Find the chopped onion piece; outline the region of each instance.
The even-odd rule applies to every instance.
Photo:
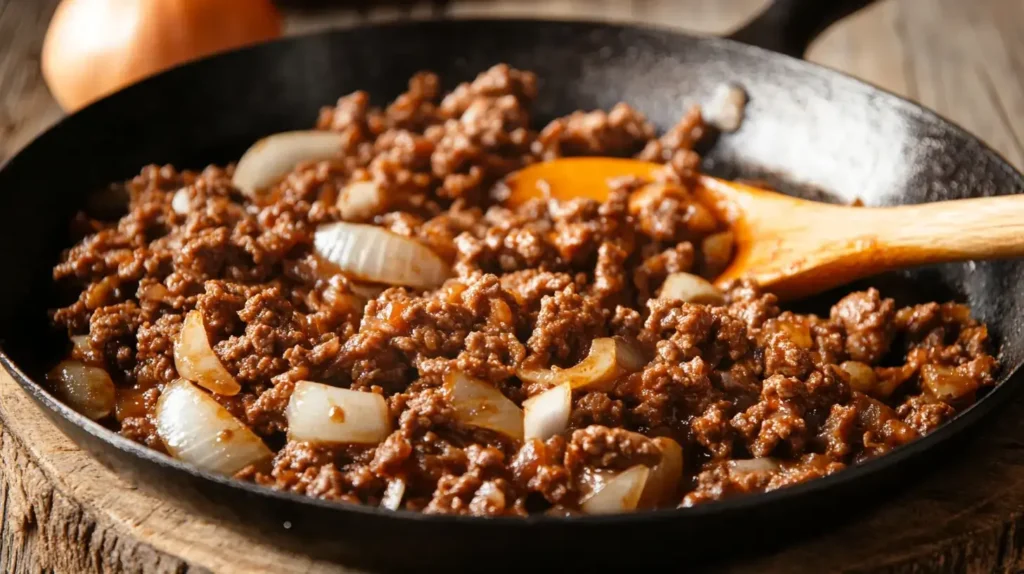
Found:
[[[575,366],[565,369],[554,368],[548,369],[517,369],[517,376],[527,382],[549,386],[567,383],[574,389],[584,388],[593,390],[604,391],[610,390],[618,378],[623,375],[641,370],[647,362],[640,350],[633,344],[620,337],[600,338],[593,340],[588,356]]]
[[[263,138],[251,146],[240,159],[236,167],[232,180],[234,186],[250,196],[254,196],[259,192],[269,187],[289,172],[298,164],[304,161],[326,160],[339,154],[347,139],[341,134],[328,131],[311,130],[279,133]]]
[[[652,440],[661,450],[661,460],[651,469],[639,501],[639,508],[653,508],[672,500],[677,495],[683,472],[683,451],[679,443],[669,437],[658,437]],[[674,500],[678,502],[678,497]]]
[[[644,465],[636,465],[620,473],[606,482],[603,486],[581,503],[581,509],[588,514],[609,514],[634,511],[637,507],[651,470]]]
[[[376,181],[361,181],[348,184],[341,192],[336,204],[344,221],[365,221],[385,211],[387,207],[387,199],[384,191]]]
[[[115,386],[109,374],[102,368],[87,365],[77,360],[65,360],[54,367],[47,375],[47,380],[53,385],[56,395],[74,410],[93,420],[99,420],[109,415],[115,409]]]
[[[238,393],[241,388],[239,384],[223,365],[210,345],[201,312],[193,310],[186,315],[182,329],[174,346],[174,354],[175,366],[180,376],[196,383],[212,392],[227,396],[232,396]]]
[[[717,86],[710,101],[704,108],[708,123],[725,132],[733,132],[739,129],[744,119],[744,110],[747,103],[747,95],[743,88],[735,84],[724,83]]]
[[[285,412],[289,427],[288,435],[291,440],[327,443],[378,444],[390,434],[390,420],[388,408],[383,396],[373,393],[340,388],[308,381],[299,381],[295,385]]]
[[[701,243],[701,253],[703,257],[704,265],[704,273],[709,276],[717,276],[727,267],[732,257],[734,242],[734,233],[730,231],[725,231],[712,234],[704,238]]]
[[[389,481],[381,500],[380,507],[394,511],[400,509],[406,488],[406,482],[400,478],[396,478]]]
[[[468,426],[488,429],[518,440],[523,440],[523,413],[516,404],[503,395],[499,390],[489,383],[476,379],[458,371],[455,371],[446,376],[444,388],[453,407],[458,421]]]
[[[773,472],[779,470],[780,466],[776,459],[768,457],[759,457],[761,458],[734,460],[727,462],[733,471],[743,473],[750,473]]]
[[[184,379],[179,379],[165,386],[156,407],[155,420],[157,433],[172,456],[205,470],[231,476],[246,466],[271,458],[272,452],[256,434],[209,395]]]
[[[725,301],[724,294],[708,281],[698,276],[688,273],[678,272],[669,274],[662,286],[659,295],[659,299],[681,300],[688,303],[716,305],[722,305]]]
[[[451,276],[451,270],[445,261],[429,248],[414,240],[373,225],[339,222],[320,226],[314,235],[314,248],[318,256],[339,268],[342,272],[358,281],[362,281],[427,289],[436,288]]]
[[[171,207],[173,211],[181,215],[188,215],[190,208],[190,200],[187,188],[181,188],[174,193],[171,203]]]
[[[920,369],[922,389],[931,396],[945,402],[961,399],[976,392],[979,386],[977,379],[960,373],[956,368],[927,364]]]
[[[535,439],[546,440],[552,436],[562,433],[567,428],[571,410],[571,400],[572,386],[566,383],[547,390],[523,402],[523,418],[524,436],[526,440]]]
[[[868,365],[862,362],[854,361],[845,361],[838,366],[849,375],[849,385],[852,390],[871,395],[875,392],[877,381],[877,376],[873,369]]]

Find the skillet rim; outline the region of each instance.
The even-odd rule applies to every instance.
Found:
[[[167,471],[182,472],[202,480],[280,502],[307,505],[333,512],[349,512],[381,519],[413,521],[429,525],[462,524],[523,528],[539,524],[556,525],[624,526],[639,521],[698,520],[703,517],[751,510],[835,489],[913,459],[974,427],[986,415],[1012,398],[1024,366],[1024,362],[1001,374],[995,387],[976,402],[931,433],[876,458],[847,467],[840,472],[776,490],[724,499],[686,508],[672,508],[606,515],[554,516],[534,513],[525,517],[486,517],[428,514],[405,510],[392,511],[373,506],[317,499],[207,472],[136,443],[72,410],[23,371],[0,345],[0,364],[29,396],[59,417],[124,454],[136,456]],[[341,36],[353,32],[371,33],[378,30],[429,27],[494,25],[515,26],[560,25],[586,31],[638,31],[688,39],[711,46],[731,56],[766,60],[777,66],[839,83],[833,89],[864,95],[902,113],[926,124],[935,125],[974,145],[994,160],[992,168],[998,167],[1024,190],[1024,175],[1011,165],[999,152],[955,122],[890,91],[825,66],[724,37],[701,35],[660,25],[641,23],[621,23],[597,19],[526,18],[488,18],[446,19],[430,18],[355,25],[308,32],[207,56],[171,68],[112,93],[58,120],[0,165],[0,176],[19,158],[42,141],[60,137],[62,126],[84,115],[100,113],[118,99],[129,97],[140,85],[173,80],[174,76],[208,64],[263,51],[281,50],[283,46],[296,46],[315,38]],[[65,437],[103,465],[94,454],[61,431]]]

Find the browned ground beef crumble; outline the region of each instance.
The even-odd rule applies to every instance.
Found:
[[[775,297],[748,283],[734,283],[720,307],[654,299],[667,274],[686,271],[711,276],[716,270],[700,248],[702,239],[725,228],[708,209],[689,197],[665,198],[631,214],[626,201],[637,185],[624,181],[604,204],[582,199],[561,203],[533,201],[511,211],[488,193],[500,178],[530,162],[570,155],[632,156],[667,163],[685,189],[700,165],[693,147],[708,132],[696,108],[659,139],[652,124],[626,103],[609,111],[575,112],[535,132],[529,110],[537,91],[535,75],[499,64],[441,98],[437,76],[422,72],[409,81],[409,90],[383,110],[371,107],[366,92],[354,92],[321,112],[316,127],[344,134],[348,143],[337,160],[301,164],[275,188],[272,201],[256,204],[230,185],[232,168],[210,167],[198,173],[150,165],[124,186],[130,198],[129,212],[116,223],[78,217],[84,237],[54,270],[54,279],[79,294],[76,301],[53,312],[53,321],[70,335],[88,335],[88,345],[75,355],[110,372],[118,387],[116,413],[102,422],[133,440],[164,451],[151,417],[163,386],[177,378],[172,348],[187,311],[199,309],[218,357],[243,388],[237,396],[216,398],[278,452],[270,465],[243,469],[238,476],[270,487],[335,500],[378,505],[389,479],[401,476],[408,484],[403,507],[426,512],[490,515],[575,511],[579,505],[583,473],[655,463],[661,455],[653,437],[674,437],[685,449],[684,477],[672,504],[692,505],[744,493],[769,490],[827,475],[905,444],[935,429],[975,399],[974,391],[992,385],[996,362],[988,353],[987,331],[963,305],[930,303],[900,309],[874,289],[850,294],[835,304],[827,318],[781,311]],[[569,431],[545,441],[518,442],[458,424],[440,386],[445,373],[454,368],[491,382],[517,404],[544,389],[524,384],[515,375],[517,366],[572,366],[586,355],[593,338],[617,335],[639,343],[650,361],[640,371],[620,378],[609,392],[575,391]],[[394,286],[362,306],[350,304],[348,281],[340,275],[325,279],[310,249],[315,226],[340,219],[335,198],[348,181],[374,180],[388,192],[393,207],[372,222],[425,243],[453,265],[457,278],[428,293]],[[394,431],[377,446],[324,446],[286,441],[284,409],[298,380],[310,380],[386,396]],[[927,370],[948,375],[970,390],[957,400],[940,400],[921,385]],[[183,215],[170,208],[173,193],[187,189],[190,209]],[[852,381],[847,363],[867,381]]]

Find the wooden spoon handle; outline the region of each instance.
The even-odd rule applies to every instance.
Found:
[[[862,218],[878,241],[881,249],[890,251],[886,259],[899,266],[978,259],[985,259],[1024,256],[1024,195],[1016,195],[947,201],[946,202],[863,210]]]
[[[717,281],[720,285],[736,277],[750,277],[785,299],[799,298],[875,274],[910,266],[969,260],[1024,256],[1024,195],[958,200],[935,203],[878,208],[845,207],[804,201],[729,183],[719,185],[706,180],[703,184],[726,204],[735,204],[739,207],[738,250],[733,262]]]

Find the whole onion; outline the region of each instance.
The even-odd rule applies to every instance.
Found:
[[[271,0],[64,0],[57,8],[45,37],[42,52],[42,72],[50,91],[65,110],[72,111],[132,83],[173,66],[214,53],[275,38],[281,35],[281,19]]]

